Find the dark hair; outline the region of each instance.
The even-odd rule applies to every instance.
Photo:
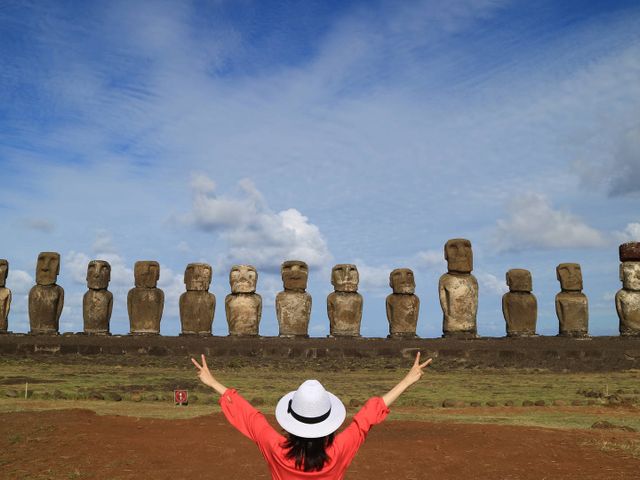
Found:
[[[286,436],[286,440],[282,447],[285,449],[285,457],[288,459],[295,459],[295,467],[306,472],[313,471],[320,471],[326,462],[330,460],[326,452],[326,447],[330,446],[334,439],[334,433],[318,438],[304,438],[285,432]]]

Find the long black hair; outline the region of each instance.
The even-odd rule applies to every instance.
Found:
[[[326,462],[330,460],[326,452],[326,448],[331,445],[334,439],[334,432],[324,437],[316,438],[303,438],[286,432],[286,440],[282,447],[286,450],[285,457],[288,459],[294,459],[296,468],[301,469],[306,472],[313,471],[320,471]]]

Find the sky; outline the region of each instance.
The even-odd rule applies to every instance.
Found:
[[[334,263],[355,263],[359,269],[364,306],[361,334],[381,338],[389,332],[385,309],[390,270],[403,266],[414,270],[421,307],[417,333],[424,338],[442,334],[442,313],[438,299],[438,279],[446,270],[442,247],[449,238],[469,238],[474,248],[474,273],[479,283],[478,332],[485,337],[506,334],[500,299],[507,290],[504,273],[513,267],[530,269],[538,305],[538,332],[550,336],[559,332],[553,297],[560,290],[554,267],[563,262],[581,263],[592,335],[616,335],[619,331],[613,296],[620,287],[618,244],[640,239],[640,4],[636,1],[513,1],[501,0],[323,1],[54,1],[2,0],[0,4],[0,255],[10,261],[7,285],[13,293],[9,330],[28,332],[27,295],[34,283],[36,259],[40,251],[58,251],[62,257],[58,283],[66,291],[60,331],[83,331],[82,301],[88,260],[101,259],[111,262],[114,303],[111,332],[127,334],[126,294],[133,285],[133,266],[136,260],[157,260],[161,266],[159,286],[167,296],[160,333],[176,336],[180,331],[177,301],[184,289],[183,272],[189,262],[207,262],[214,267],[212,290],[218,301],[212,333],[227,335],[223,298],[229,293],[228,273],[233,264],[255,264],[259,273],[257,292],[264,298],[260,334],[278,335],[274,296],[282,289],[279,265],[290,258],[306,261],[311,269],[308,291],[314,299],[309,335],[328,335],[326,296],[331,292],[330,273]]]

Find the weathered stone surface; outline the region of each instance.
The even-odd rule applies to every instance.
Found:
[[[634,261],[640,261],[640,242],[628,242],[620,245],[619,248],[619,257],[621,262]]]
[[[531,293],[532,287],[531,273],[527,270],[521,269],[511,269],[506,274],[506,281],[509,287],[510,291],[502,296],[502,307],[503,313],[506,323],[507,336],[535,336],[537,317],[537,298]]]
[[[454,336],[467,337],[475,337],[477,333],[477,324],[476,319],[478,304],[478,284],[476,279],[471,273],[473,266],[473,255],[470,241],[466,239],[452,239],[446,242],[444,250],[449,272],[441,276],[439,280],[439,298],[443,314],[443,336],[448,337]]]
[[[575,263],[565,263],[557,265],[557,277],[560,282],[562,291],[556,295],[555,302],[556,311],[559,322],[559,336],[584,337],[588,335],[588,299],[581,291],[583,286],[581,270],[579,264]]]
[[[412,337],[416,337],[416,331],[419,313],[420,301],[418,297],[414,294],[415,290],[415,280],[412,270],[405,268],[393,269],[390,275],[389,283],[394,292],[386,297],[386,311],[389,324],[389,338],[399,337],[401,338]]]
[[[258,274],[254,266],[248,265],[234,265],[230,271],[229,280],[232,293],[226,296],[225,301],[225,308],[226,316],[229,328],[229,335],[234,336],[257,336],[259,333],[259,326],[262,310],[262,299],[260,295],[255,293],[257,285]]]
[[[360,328],[362,316],[363,298],[357,291],[359,280],[359,274],[356,266],[352,264],[338,264],[333,267],[331,281],[335,291],[328,295],[327,300],[327,311],[330,322],[330,336],[343,336],[356,337],[360,336]]]
[[[110,280],[111,268],[108,262],[100,260],[93,260],[88,264],[86,281],[89,289],[83,296],[83,308],[84,330],[85,334],[92,334],[105,335],[109,334],[109,324],[112,312],[113,304],[113,294],[107,290]]]
[[[447,268],[449,273],[470,273],[473,269],[473,255],[471,243],[468,239],[451,239],[447,241],[444,247],[445,259],[447,262]]]
[[[59,330],[59,319],[61,315],[64,303],[64,289],[55,283],[60,269],[60,257],[59,253],[53,252],[41,252],[38,257],[36,269],[36,285],[30,290],[28,301],[29,305],[30,333],[35,334],[57,334]]]
[[[8,330],[8,318],[12,297],[11,290],[5,287],[9,268],[9,262],[5,259],[0,259],[0,333],[6,333]]]
[[[620,334],[624,336],[640,336],[640,261],[623,261],[620,266],[620,279],[623,284],[623,288],[616,293],[615,299],[616,309],[619,319],[619,326]]]
[[[279,327],[279,336],[284,337],[308,337],[308,327],[310,318],[312,303],[311,295],[306,292],[308,276],[308,267],[306,263],[301,261],[292,260],[283,262],[281,269],[281,274],[283,282],[284,291],[278,293],[276,297],[276,311]]]
[[[182,335],[199,335],[204,336],[211,335],[215,312],[216,300],[215,295],[208,291],[212,278],[212,269],[210,265],[202,263],[192,263],[187,265],[184,276],[184,281],[187,291],[182,294],[179,300],[179,307],[182,331]]]
[[[135,263],[134,269],[135,287],[129,291],[127,299],[127,304],[130,323],[130,332],[132,335],[159,334],[160,330],[160,324],[164,307],[164,292],[160,289],[156,287],[160,274],[160,267],[158,262],[154,261],[139,261]]]

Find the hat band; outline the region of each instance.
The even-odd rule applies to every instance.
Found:
[[[321,422],[327,419],[331,412],[331,408],[324,414],[320,416],[316,417],[307,417],[297,414],[291,407],[292,403],[292,399],[289,399],[287,413],[291,414],[293,418],[302,423],[309,424],[316,424]]]

